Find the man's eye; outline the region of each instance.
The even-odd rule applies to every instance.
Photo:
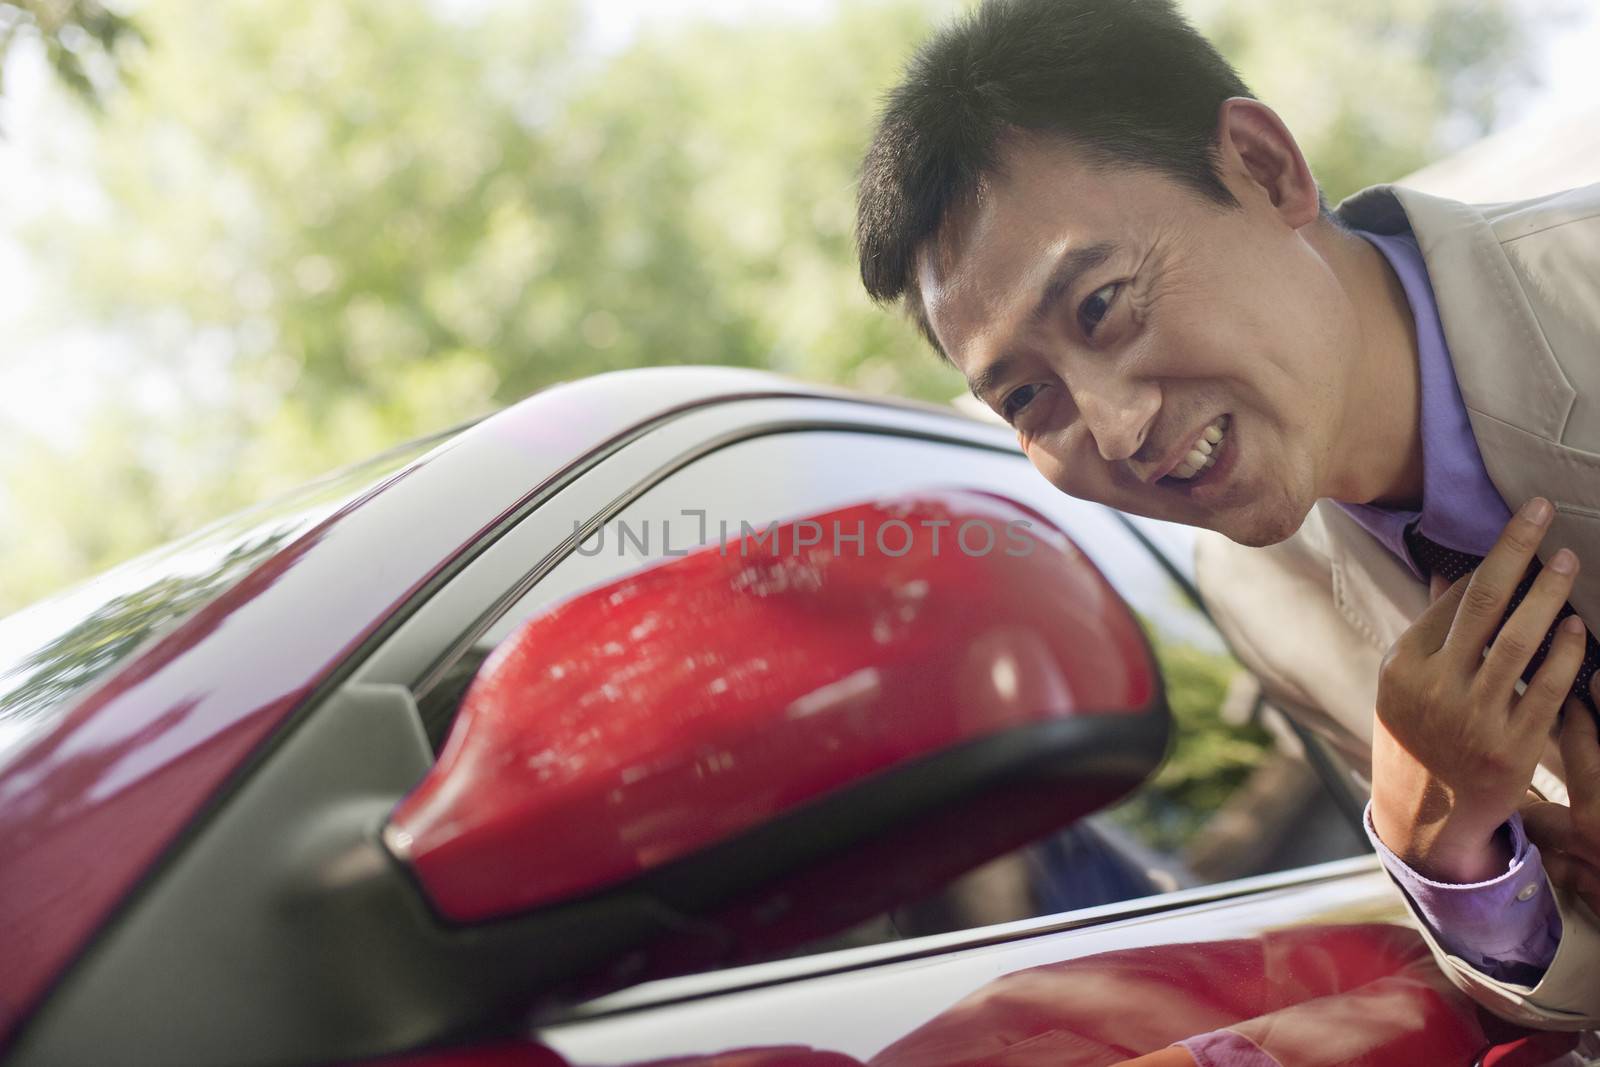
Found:
[[[1112,302],[1120,289],[1120,283],[1111,283],[1096,291],[1086,298],[1080,307],[1079,314],[1080,322],[1086,335],[1092,336],[1095,329],[1109,312]]]
[[[1001,409],[1002,417],[1009,422],[1013,421],[1032,400],[1041,386],[1037,385],[1024,385],[1008,394],[1002,402]]]

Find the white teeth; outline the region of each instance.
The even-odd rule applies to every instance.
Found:
[[[1216,461],[1218,447],[1225,434],[1229,424],[1229,417],[1225,415],[1220,417],[1210,425],[1205,428],[1181,461],[1168,475],[1180,480],[1187,480],[1214,465]]]

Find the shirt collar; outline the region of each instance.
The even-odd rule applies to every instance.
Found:
[[[1420,579],[1425,578],[1404,545],[1404,531],[1415,522],[1422,534],[1440,545],[1478,556],[1486,555],[1511,515],[1487,474],[1460,394],[1424,260],[1413,236],[1408,232],[1386,235],[1354,230],[1378,249],[1396,272],[1415,320],[1420,378],[1420,427],[1423,455],[1423,499],[1421,511],[1383,508],[1371,505],[1337,503],[1394,554]]]

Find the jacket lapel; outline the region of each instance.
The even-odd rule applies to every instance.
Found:
[[[1391,552],[1330,500],[1318,502],[1315,510],[1327,535],[1326,543],[1334,602],[1341,615],[1379,651],[1386,651],[1428,604],[1428,591]]]

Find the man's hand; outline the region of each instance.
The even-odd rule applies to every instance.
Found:
[[[1455,884],[1484,881],[1506,870],[1510,844],[1496,839],[1496,831],[1520,805],[1554,720],[1582,663],[1586,632],[1576,616],[1564,621],[1544,661],[1521,697],[1513,689],[1569,595],[1579,562],[1566,548],[1551,558],[1511,618],[1501,625],[1510,600],[1542,540],[1552,514],[1549,503],[1535,497],[1513,518],[1481,565],[1433,602],[1387,653],[1380,672],[1373,756],[1373,823],[1380,840],[1423,876]]]
[[[1535,799],[1521,808],[1529,837],[1540,849],[1544,866],[1551,879],[1578,894],[1600,915],[1600,738],[1589,710],[1574,698],[1567,699],[1559,738],[1571,807]],[[1600,702],[1600,675],[1590,685],[1591,692]]]

